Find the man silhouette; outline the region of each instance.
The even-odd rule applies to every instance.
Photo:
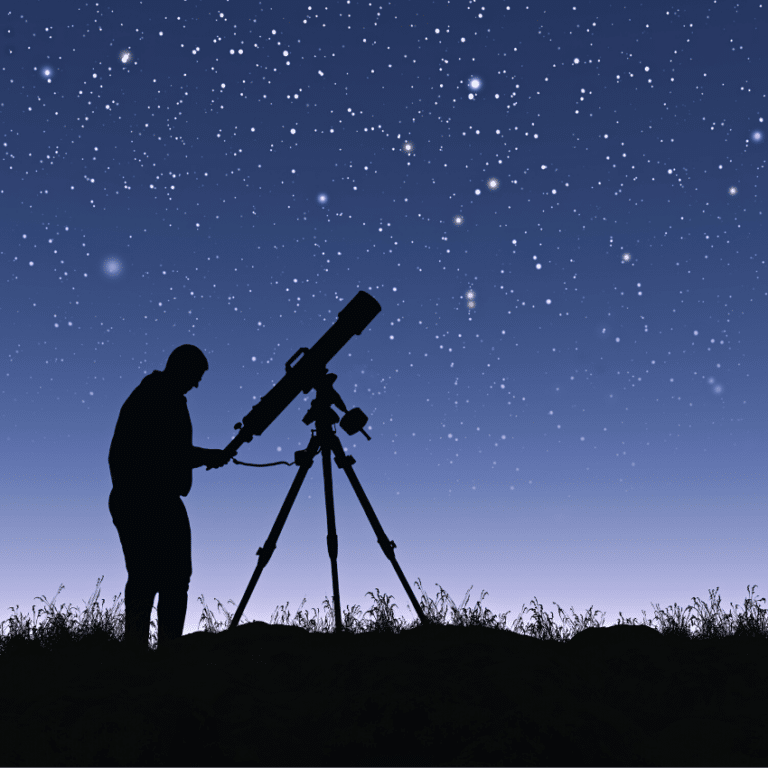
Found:
[[[164,371],[155,370],[144,378],[123,404],[117,422],[108,457],[113,486],[109,499],[109,508],[123,548],[128,576],[125,591],[125,643],[146,650],[154,596],[158,593],[158,647],[182,635],[187,603],[187,593],[192,572],[191,555],[191,534],[188,516],[180,496],[187,496],[192,484],[192,468],[203,466],[222,467],[230,460],[223,450],[198,448],[192,445],[192,428],[185,395],[193,387],[197,387],[208,365],[205,355],[194,345],[185,344],[172,350]]]

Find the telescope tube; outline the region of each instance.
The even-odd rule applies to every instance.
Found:
[[[286,364],[286,374],[251,410],[244,418],[239,433],[223,450],[233,457],[243,442],[250,441],[254,435],[261,435],[302,390],[306,395],[320,378],[327,373],[327,364],[344,345],[355,335],[360,335],[372,320],[381,310],[380,304],[368,293],[360,291],[338,314],[337,320],[311,349],[301,348]],[[303,353],[303,357],[291,368],[290,363]]]

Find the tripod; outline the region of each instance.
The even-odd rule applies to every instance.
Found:
[[[258,563],[228,629],[236,628],[260,576],[275,550],[278,538],[316,454],[322,450],[323,478],[328,529],[327,544],[331,563],[336,632],[344,632],[341,618],[337,563],[338,541],[336,530],[330,455],[333,450],[336,465],[344,470],[376,535],[384,554],[390,560],[423,625],[430,624],[418,603],[394,555],[395,542],[388,539],[352,468],[356,460],[350,455],[345,455],[340,441],[333,427],[340,419],[330,405],[335,405],[346,413],[340,424],[350,435],[360,431],[368,440],[372,439],[362,429],[368,418],[358,407],[348,412],[341,398],[333,387],[337,375],[327,372],[315,388],[316,396],[302,421],[308,425],[314,422],[316,427],[305,450],[295,452],[295,463],[300,467],[264,546],[257,550]]]

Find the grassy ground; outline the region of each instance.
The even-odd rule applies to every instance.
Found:
[[[103,611],[98,602],[102,577],[82,616],[73,616],[71,606],[54,611],[52,602],[36,614],[33,607],[34,626],[22,615],[15,615],[6,622],[0,622],[0,653],[13,646],[34,644],[44,649],[94,636],[115,641],[122,640],[124,632],[124,612],[119,611],[116,597],[111,611]],[[642,624],[656,628],[663,634],[682,635],[690,639],[729,636],[746,634],[768,639],[767,611],[756,604],[766,600],[746,598],[744,613],[722,614],[717,590],[710,590],[711,608],[693,597],[698,616],[690,616],[691,605],[683,611],[675,604],[676,611],[661,612],[657,606],[654,622],[646,622],[644,610]],[[535,620],[524,626],[520,615],[511,630],[505,626],[507,613],[498,618],[488,609],[481,610],[480,604],[486,592],[482,594],[474,609],[466,609],[469,591],[459,609],[448,596],[440,587],[440,608],[422,592],[421,607],[427,617],[437,623],[445,625],[450,600],[454,625],[479,625],[505,631],[513,631],[541,639],[567,640],[586,627],[603,626],[603,621],[597,622],[590,607],[586,617],[571,618],[557,605],[564,626],[556,626],[534,597],[532,611]],[[409,623],[394,616],[389,596],[380,594],[376,589],[375,606],[364,615],[372,614],[372,618],[366,622],[360,619],[357,605],[342,615],[345,628],[352,633],[376,631],[398,632],[419,625],[418,618]],[[335,628],[332,606],[325,598],[326,616],[322,622],[298,611],[293,623],[283,605],[281,620],[275,621],[278,609],[273,614],[271,623],[299,626],[311,632],[332,632]],[[200,623],[203,631],[218,633],[228,628],[232,616],[217,599],[219,610],[225,614],[227,621],[217,622],[201,596],[198,600],[204,605]],[[150,649],[157,649],[157,621],[152,618],[150,630]],[[620,612],[618,624],[637,624],[634,619],[626,620]],[[47,618],[38,627],[38,620],[44,613]],[[7,622],[10,626],[7,634],[3,628]],[[245,615],[241,623],[247,623]]]

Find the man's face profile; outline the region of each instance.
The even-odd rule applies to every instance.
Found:
[[[184,395],[193,388],[197,388],[205,372],[198,369],[190,371],[166,371],[170,376],[175,388],[179,390]]]
[[[197,388],[204,374],[204,370],[195,374],[194,375],[191,380],[192,382],[187,388],[184,392],[186,394],[192,387]]]

